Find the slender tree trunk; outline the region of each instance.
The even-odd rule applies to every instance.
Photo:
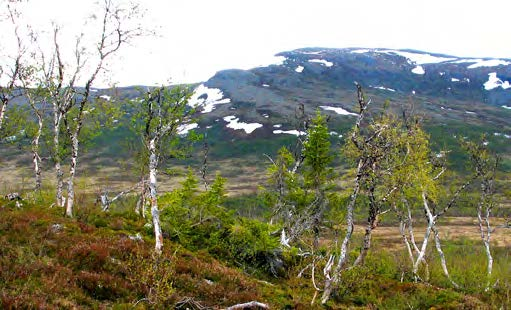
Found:
[[[367,255],[369,251],[371,246],[372,236],[372,232],[377,226],[377,218],[379,211],[375,201],[373,193],[371,193],[370,198],[371,202],[370,203],[370,208],[365,231],[362,248],[358,256],[353,265],[356,266],[365,264],[364,263]]]
[[[149,188],[151,204],[151,212],[153,223],[155,238],[155,250],[157,254],[161,254],[163,247],[163,238],[160,224],[158,204],[157,203],[157,167],[158,161],[156,151],[156,142],[154,138],[149,141],[149,151],[150,155],[149,160]]]
[[[404,221],[400,221],[399,228],[400,233],[404,243],[405,243],[405,246],[412,265],[412,267],[415,261],[415,260],[412,249],[410,243],[406,234],[406,224]]]
[[[78,155],[78,151],[79,143],[77,134],[73,134],[71,138],[72,142],[71,157],[70,169],[69,173],[68,184],[66,210],[66,216],[73,217],[75,192],[74,189],[74,180],[76,172],[77,161]]]
[[[347,207],[347,213],[346,217],[347,223],[347,231],[345,236],[341,245],[341,252],[334,271],[332,276],[330,276],[330,270],[323,270],[326,277],[324,290],[321,299],[321,303],[324,304],[328,301],[334,288],[338,285],[341,277],[341,272],[344,267],[346,263],[348,258],[349,246],[353,232],[354,228],[354,209],[355,205],[360,189],[361,170],[363,165],[363,161],[359,160],[357,171],[357,176],[355,182],[355,187],[350,199],[350,201]],[[331,267],[330,263],[326,265]]]
[[[4,119],[7,106],[7,102],[2,102],[2,104],[0,108],[0,131],[2,128]]]
[[[413,223],[412,214],[409,206],[407,203],[407,213],[408,233],[413,251],[411,251],[413,254],[414,250],[419,256],[420,251],[415,240],[415,237],[413,227]],[[425,266],[425,279],[424,279],[427,283],[429,280],[429,265],[424,256],[422,260]],[[412,267],[413,269],[415,259],[415,255],[412,254],[411,259],[412,257]],[[406,244],[408,241],[408,237],[407,239],[405,234]],[[410,244],[407,245],[410,246]]]
[[[63,173],[61,165],[60,148],[60,131],[61,117],[60,112],[58,107],[55,103],[53,107],[54,119],[54,135],[53,140],[54,156],[56,179],[56,202],[58,207],[64,207],[63,192],[63,186],[64,188],[63,179]]]
[[[491,206],[486,205],[485,211],[485,216],[482,215],[483,211],[483,206],[487,201],[487,197],[486,190],[490,187],[483,183],[483,192],[482,197],[478,205],[477,211],[478,215],[478,221],[481,238],[485,251],[487,258],[487,281],[485,291],[489,291],[493,265],[493,256],[492,256],[490,243],[492,231],[490,221],[491,210]]]
[[[461,287],[455,282],[452,279],[448,271],[445,255],[441,247],[441,243],[438,229],[434,225],[433,229],[436,248],[440,258],[442,269],[444,273],[444,274],[455,288],[458,289]]]
[[[425,193],[422,193],[422,196],[425,214],[427,218],[427,227],[424,236],[423,242],[417,258],[413,266],[413,270],[412,270],[415,280],[417,282],[420,278],[418,275],[418,271],[419,265],[424,259],[431,232],[435,223],[436,219],[433,215],[429,207]]]
[[[42,184],[41,175],[41,159],[39,155],[39,142],[41,134],[42,134],[43,124],[42,116],[37,113],[36,113],[38,120],[38,129],[36,134],[32,142],[32,147],[33,159],[35,179],[35,190],[38,191],[41,189],[41,182]]]

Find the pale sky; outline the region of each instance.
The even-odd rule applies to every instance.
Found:
[[[468,57],[490,57],[511,58],[511,29],[509,25],[511,1],[507,0],[466,1],[440,0],[419,1],[407,0],[313,0],[140,0],[141,5],[146,8],[145,24],[156,29],[159,36],[137,40],[132,47],[126,48],[114,63],[110,72],[112,81],[116,81],[120,86],[140,84],[148,85],[165,84],[170,77],[173,83],[205,81],[217,71],[232,68],[246,69],[272,63],[273,55],[279,52],[304,47],[363,47],[408,48]],[[28,0],[29,5],[36,16],[31,19],[42,28],[52,20],[64,25],[69,32],[83,23],[77,22],[93,1],[63,0]],[[105,81],[95,86],[107,86]]]

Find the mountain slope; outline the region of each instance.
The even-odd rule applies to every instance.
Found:
[[[197,89],[196,102],[208,101],[208,95],[215,92],[220,95],[221,100],[210,100],[205,118],[218,118],[233,115],[248,123],[258,122],[263,125],[251,133],[264,132],[280,121],[293,117],[298,104],[303,103],[306,110],[310,112],[320,107],[337,107],[354,113],[354,81],[361,83],[370,97],[379,102],[389,99],[398,106],[411,102],[430,119],[443,122],[452,120],[476,124],[493,125],[503,129],[507,135],[510,129],[511,103],[511,59],[466,58],[408,50],[370,49],[333,49],[308,48],[279,53],[282,62],[278,64],[246,70],[227,70],[219,72]]]

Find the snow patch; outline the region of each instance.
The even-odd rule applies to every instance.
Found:
[[[451,78],[451,82],[458,82],[461,80],[456,78]]]
[[[111,100],[111,96],[107,95],[100,95],[99,98],[106,99],[104,100],[110,101]]]
[[[288,131],[282,130],[273,130],[273,134],[288,134],[298,136],[306,134],[304,133],[306,132],[295,130],[286,130]]]
[[[295,71],[299,73],[302,73],[304,69],[304,67],[303,66],[300,66],[296,67]]]
[[[261,115],[265,118],[269,118],[269,115],[267,114],[263,114]]]
[[[491,90],[496,88],[501,87],[505,89],[511,88],[511,84],[507,81],[503,81],[497,77],[497,72],[493,72],[488,74],[489,77],[487,82],[484,83],[484,88],[487,90]]]
[[[511,62],[506,61],[498,59],[493,59],[489,60],[483,60],[473,64],[467,67],[468,69],[472,69],[482,67],[491,67],[503,65],[510,65],[511,63]]]
[[[463,63],[473,63],[482,62],[483,60],[484,59],[479,59],[474,58],[470,59],[459,59],[455,61],[450,62],[453,63],[458,64]]]
[[[209,113],[213,111],[216,105],[229,103],[232,101],[228,98],[223,98],[223,93],[220,89],[214,88],[209,88],[202,84],[195,89],[193,94],[190,99],[188,105],[195,107],[202,107],[202,113]]]
[[[465,113],[473,115],[476,115],[476,113],[472,111],[465,111]]]
[[[262,61],[257,67],[267,67],[273,65],[274,65],[278,66],[283,65],[286,60],[286,57],[282,56],[272,56],[268,58],[263,60]]]
[[[361,54],[370,52],[370,50],[368,49],[356,49],[358,50],[354,50],[349,53],[352,53]]]
[[[329,135],[334,136],[338,136],[336,137],[341,138],[344,136],[341,134],[339,134],[335,131],[331,131],[330,130]]]
[[[266,84],[262,84],[263,87],[270,87],[270,85]]]
[[[473,63],[466,68],[471,69],[482,67],[491,67],[503,65],[510,65],[511,63],[511,62],[505,60],[497,59],[487,59],[473,58],[469,59],[461,59],[451,62],[456,64],[465,63]]]
[[[236,118],[238,117],[231,115],[233,116],[227,116],[222,119],[228,123],[226,127],[231,128],[235,130],[243,130],[248,134],[252,133],[252,132],[258,128],[262,127],[264,125],[257,123],[247,123],[239,122],[239,118]]]
[[[417,66],[413,69],[411,71],[412,73],[421,75],[425,74],[425,71],[423,67],[419,65]]]
[[[502,105],[502,108],[511,110],[511,106]]]
[[[353,113],[352,113],[340,107],[322,106],[319,107],[322,109],[328,111],[332,111],[336,113],[336,114],[343,115],[352,115],[356,116],[359,114]]]
[[[383,86],[376,86],[372,88],[383,90],[392,91],[390,92],[395,92],[396,90],[391,88],[387,88]]]
[[[300,51],[300,53],[308,55],[319,55],[323,53],[323,51],[310,51],[312,52],[304,51]]]
[[[327,67],[332,67],[333,65],[333,63],[322,59],[311,59],[309,60],[308,61],[308,62],[313,63],[318,63],[323,65]]]
[[[430,54],[417,53],[407,52],[395,50],[384,50],[380,51],[377,51],[377,52],[389,54],[394,54],[407,58],[409,61],[409,63],[413,63],[419,65],[424,64],[428,64],[445,62],[457,59],[455,58],[449,58],[434,56]]]
[[[276,124],[272,126],[275,128],[281,128],[282,126],[282,124]]]
[[[192,123],[188,124],[184,124],[177,127],[177,131],[179,135],[186,135],[190,132],[189,131],[193,129],[198,128],[198,124],[196,123]]]
[[[511,139],[511,135],[509,135],[501,133],[496,132],[495,131],[494,136],[500,136],[504,137],[508,139]]]

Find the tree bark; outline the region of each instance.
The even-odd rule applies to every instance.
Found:
[[[39,142],[43,127],[43,121],[42,116],[38,113],[36,111],[36,113],[38,120],[38,129],[36,134],[32,142],[32,147],[33,159],[35,179],[35,189],[36,191],[40,191],[42,182],[41,177],[41,159],[39,155]]]
[[[332,276],[330,276],[330,270],[324,270],[325,277],[326,277],[324,290],[321,299],[321,303],[324,304],[328,301],[334,288],[340,282],[341,272],[344,267],[346,263],[348,258],[349,246],[353,232],[354,228],[354,209],[355,205],[360,189],[361,170],[363,165],[363,160],[359,160],[357,171],[357,176],[355,182],[355,187],[353,192],[349,203],[347,207],[347,213],[346,217],[347,223],[347,231],[342,243],[341,248],[341,252]],[[331,267],[331,263],[326,265],[329,266]]]
[[[150,155],[149,162],[149,189],[151,204],[151,212],[154,230],[155,238],[155,250],[157,254],[161,254],[163,247],[163,238],[160,223],[159,216],[159,212],[157,200],[157,169],[158,161],[156,151],[156,142],[154,137],[149,143],[149,151]]]
[[[421,262],[425,260],[425,255],[431,232],[435,224],[436,218],[432,213],[429,207],[425,193],[423,191],[422,196],[425,214],[427,219],[427,227],[424,236],[423,242],[417,258],[413,266],[413,270],[412,270],[415,281],[418,281],[420,278],[418,274],[418,269]]]
[[[7,101],[1,100],[3,101],[1,106],[0,109],[0,131],[2,128],[4,119],[7,106]]]
[[[61,165],[60,148],[60,136],[61,116],[58,104],[54,102],[53,106],[54,120],[53,126],[54,134],[53,140],[54,156],[56,179],[56,200],[57,206],[62,207],[64,206],[63,195],[63,174]]]
[[[79,148],[78,134],[76,133],[71,136],[72,141],[71,158],[70,169],[69,173],[68,184],[66,210],[66,216],[73,217],[75,192],[74,191],[74,180],[76,172],[77,161],[78,155],[78,146]]]
[[[358,256],[353,265],[356,266],[365,264],[364,263],[367,255],[371,246],[372,236],[372,231],[378,226],[377,219],[379,212],[379,208],[377,205],[374,195],[374,187],[370,191],[370,202],[369,213],[362,246],[361,250]]]
[[[440,237],[439,236],[439,232],[437,228],[433,227],[434,236],[436,248],[440,258],[442,269],[444,273],[444,274],[455,288],[458,289],[461,287],[455,282],[452,279],[448,271],[447,265],[444,253],[441,247]]]
[[[364,237],[363,240],[363,244],[359,254],[353,264],[353,266],[363,265],[365,261],[365,259],[368,253],[371,246],[372,234],[374,220],[373,218],[369,218],[365,231]]]
[[[480,233],[481,238],[485,251],[487,258],[487,281],[485,291],[488,291],[490,288],[490,284],[493,266],[493,256],[492,256],[490,243],[492,230],[490,222],[491,210],[491,202],[488,201],[489,192],[491,191],[491,184],[487,181],[483,181],[481,185],[482,189],[482,194],[481,199],[478,204],[477,210],[477,214]],[[485,214],[483,217],[483,206],[485,209]]]

